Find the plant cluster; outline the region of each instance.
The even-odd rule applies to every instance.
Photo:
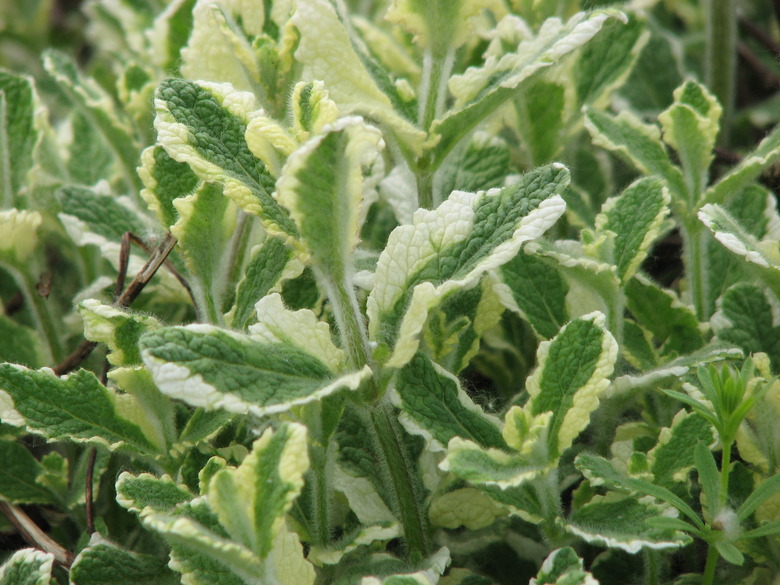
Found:
[[[773,35],[752,23],[771,18],[770,9],[745,3],[740,34],[735,0],[676,0],[87,0],[77,14],[50,0],[1,3],[0,97],[0,363],[0,585],[145,583],[151,585],[290,585],[691,584],[778,585],[780,555],[780,215],[773,190],[773,164],[780,156],[777,100],[755,80],[777,85]],[[69,41],[60,32],[77,28],[84,21],[84,35]]]

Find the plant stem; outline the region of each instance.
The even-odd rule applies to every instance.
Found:
[[[645,563],[645,585],[659,585],[660,582],[659,577],[659,558],[658,551],[645,549],[644,551]]]
[[[398,422],[390,404],[380,403],[369,409],[369,415],[373,425],[378,444],[381,450],[395,498],[395,512],[401,521],[407,558],[413,562],[418,562],[430,555],[432,551],[431,531],[427,514],[423,501],[423,487],[415,463],[410,457],[404,445],[404,431]]]
[[[223,312],[227,312],[232,304],[234,300],[231,295],[236,289],[236,285],[241,276],[248,243],[251,232],[251,225],[249,216],[245,212],[240,211],[231,244],[230,252],[227,264],[227,276],[223,296],[223,304],[222,308]]]
[[[723,108],[723,113],[719,143],[722,147],[728,145],[734,103],[737,54],[737,23],[736,0],[705,0],[706,34],[705,81],[718,99]]]
[[[369,348],[367,331],[350,278],[346,276],[339,278],[334,278],[330,275],[318,270],[319,281],[324,284],[328,298],[331,304],[336,322],[340,333],[342,345],[347,353],[349,367],[358,370],[371,363],[371,353]]]
[[[704,256],[706,252],[706,234],[698,220],[695,218],[690,221],[686,221],[682,226],[681,233],[683,240],[684,261],[687,277],[688,293],[689,299],[695,310],[697,318],[701,321],[706,321],[709,317],[709,309],[707,301],[708,293],[708,284],[706,272],[707,262]]]
[[[723,443],[720,479],[720,487],[718,507],[718,511],[725,507],[728,501],[728,494],[730,470],[731,452],[732,442]]]
[[[713,585],[719,554],[716,548],[712,543],[708,547],[708,552],[704,571],[701,583],[701,585]]]

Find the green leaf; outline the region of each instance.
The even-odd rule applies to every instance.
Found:
[[[669,490],[648,481],[632,477],[626,477],[616,470],[612,463],[604,458],[588,454],[579,454],[575,461],[575,465],[590,482],[594,486],[605,485],[605,487],[622,491],[627,491],[652,496],[657,499],[672,505],[689,518],[702,531],[705,527],[704,523],[688,504],[678,496]]]
[[[635,181],[617,197],[608,199],[597,218],[595,226],[598,234],[607,231],[614,233],[614,242],[612,250],[612,260],[617,268],[617,273],[622,283],[626,283],[637,271],[649,252],[650,247],[659,234],[664,220],[669,211],[668,206],[671,199],[661,181],[651,178]]]
[[[173,204],[180,218],[171,228],[171,232],[178,240],[181,252],[193,281],[193,291],[201,309],[208,314],[204,317],[210,322],[218,322],[221,317],[219,303],[224,290],[226,264],[225,259],[229,253],[229,245],[236,226],[236,208],[228,198],[223,195],[221,186],[213,183],[204,183],[191,195],[174,200]]]
[[[566,118],[565,87],[560,83],[547,81],[541,78],[526,83],[521,95],[514,100],[518,126],[532,166],[536,166],[554,161],[565,143]]]
[[[596,585],[597,582],[590,573],[584,570],[583,562],[572,547],[566,547],[555,550],[547,556],[535,578],[530,579],[529,585]]]
[[[52,492],[37,481],[38,476],[44,473],[44,468],[22,444],[12,440],[0,440],[0,461],[4,462],[0,470],[0,499],[11,503],[28,504],[49,504],[56,500]]]
[[[143,186],[136,172],[139,151],[130,126],[120,112],[115,108],[111,97],[93,80],[84,78],[73,61],[63,53],[48,49],[44,54],[43,61],[45,69],[56,81],[59,87],[79,110],[90,122],[92,126],[99,129],[106,146],[110,149],[120,164],[124,180],[137,194]]]
[[[234,328],[241,330],[246,329],[256,317],[255,304],[275,288],[285,276],[291,276],[290,269],[296,270],[290,263],[293,257],[292,250],[286,246],[282,238],[269,238],[259,247],[252,250],[252,255],[244,271],[244,276],[238,285],[235,304],[232,314],[231,323]]]
[[[521,42],[516,51],[504,54],[500,59],[493,56],[489,57],[483,66],[470,68],[463,74],[450,78],[449,87],[456,100],[451,111],[433,125],[432,132],[441,137],[433,150],[434,169],[438,166],[463,137],[480,122],[510,100],[515,98],[524,86],[524,82],[540,71],[555,64],[568,54],[584,45],[597,34],[607,20],[614,18],[625,21],[625,15],[613,10],[601,10],[588,13],[582,12],[574,16],[564,25],[559,19],[549,19],[536,37]]]
[[[629,16],[628,22],[612,21],[606,23],[600,33],[582,48],[577,58],[573,60],[571,68],[579,106],[592,104],[598,107],[610,96],[613,90],[621,86],[632,71],[650,36],[645,33],[646,24],[634,16]]]
[[[155,382],[164,394],[182,400],[193,406],[242,413],[250,412],[259,416],[288,410],[294,406],[321,399],[341,389],[355,389],[370,372],[369,368],[337,377],[321,360],[289,344],[259,342],[248,336],[204,325],[192,325],[187,327],[167,327],[148,333],[141,338],[140,345],[144,362],[152,373]]]
[[[167,9],[162,11],[156,19],[148,34],[149,43],[152,48],[151,57],[160,68],[169,72],[176,72],[180,65],[181,51],[187,43],[193,28],[193,10],[196,0],[174,0],[168,4]]]
[[[467,487],[454,490],[437,497],[431,502],[429,513],[431,520],[434,525],[453,530],[463,526],[469,530],[477,530],[488,527],[499,517],[505,515],[505,509],[501,506],[497,505],[493,499],[483,492],[473,488]]]
[[[53,555],[31,548],[16,551],[0,568],[0,585],[49,585],[52,577],[52,570],[54,559]]]
[[[93,536],[92,542],[77,555],[71,567],[69,576],[73,585],[103,585],[133,583],[145,583],[149,585],[176,585],[180,583],[180,578],[167,567],[167,558],[133,553],[106,542],[102,542],[100,537]]]
[[[503,186],[505,178],[512,167],[510,152],[507,144],[497,136],[477,132],[465,148],[457,150],[445,162],[436,174],[435,190],[439,195],[437,200],[445,199],[454,190],[474,192]]]
[[[219,518],[221,523],[233,538],[254,552],[261,559],[267,557],[281,529],[285,516],[302,489],[304,474],[309,466],[306,427],[296,424],[286,424],[274,432],[269,429],[254,442],[251,453],[238,468],[227,468],[217,472],[210,481],[208,492],[210,505]]]
[[[171,512],[180,504],[186,503],[193,499],[193,495],[185,488],[177,484],[168,475],[158,478],[146,472],[136,476],[128,472],[122,472],[116,483],[117,502],[125,508],[142,516],[158,512]]]
[[[313,265],[334,282],[348,282],[352,266],[352,253],[357,245],[362,202],[363,175],[375,161],[382,143],[381,134],[360,118],[348,117],[340,120],[296,150],[289,158],[277,183],[277,198],[290,212],[298,227],[301,240],[309,251]]]
[[[26,176],[33,164],[33,151],[38,138],[36,116],[40,116],[40,107],[32,78],[0,70],[0,190],[0,208],[6,209],[15,205],[17,195],[26,182]]]
[[[677,201],[687,202],[689,198],[688,191],[681,171],[672,163],[660,138],[660,130],[655,126],[644,124],[640,119],[626,110],[615,116],[594,110],[589,110],[585,119],[585,125],[592,137],[594,144],[618,153],[625,157],[637,168],[645,174],[657,176],[663,180],[668,188],[673,199]]]
[[[774,475],[759,485],[742,504],[737,511],[737,516],[741,523],[745,520],[763,503],[768,499],[780,492],[780,473]]]
[[[666,509],[645,500],[639,500],[632,496],[615,498],[597,496],[592,501],[575,511],[564,524],[566,530],[582,538],[587,542],[606,546],[610,548],[618,548],[633,554],[645,548],[660,550],[681,548],[693,541],[688,535],[669,528],[661,528],[647,523],[652,519],[665,516]]]
[[[780,127],[776,127],[770,134],[766,136],[754,150],[743,158],[735,167],[707,190],[704,197],[705,203],[721,204],[740,194],[743,189],[756,178],[780,156]]]
[[[474,285],[485,271],[498,267],[513,258],[523,243],[540,236],[562,213],[565,205],[560,195],[568,184],[568,172],[560,165],[552,165],[531,171],[510,187],[475,194],[456,191],[435,210],[417,210],[412,225],[404,225],[395,229],[378,261],[374,287],[368,299],[369,331],[371,337],[392,352],[386,364],[391,367],[401,367],[415,354],[418,343],[417,339],[429,311],[454,291]]]
[[[679,155],[689,191],[698,200],[708,181],[708,170],[713,158],[712,152],[719,129],[719,122],[722,111],[721,107],[714,95],[709,92],[706,87],[692,80],[688,80],[674,91],[675,102],[658,117],[664,132],[664,141],[675,149]]]
[[[151,227],[126,199],[119,199],[113,196],[100,194],[91,189],[79,187],[66,187],[59,191],[59,197],[62,207],[60,217],[74,242],[80,246],[91,244],[102,246],[107,242],[119,243],[124,233],[129,231],[138,234],[143,234]]]
[[[686,354],[704,346],[704,338],[693,308],[683,304],[675,292],[661,288],[644,276],[637,275],[625,285],[626,303],[628,308],[643,328],[651,332],[661,347],[660,353],[673,356]]]
[[[774,324],[772,317],[772,308],[763,290],[759,286],[743,283],[731,287],[721,298],[720,309],[714,320],[717,338],[732,343],[743,349],[746,354],[764,352],[768,354],[772,363],[773,370],[780,368],[780,327]]]
[[[36,249],[38,243],[37,231],[43,220],[43,216],[36,211],[14,209],[0,211],[0,232],[4,233],[0,244],[0,260],[5,260],[16,266],[24,266],[27,259]]]
[[[160,84],[155,101],[156,114],[155,123],[159,142],[174,160],[187,163],[201,180],[223,183],[224,193],[246,212],[260,217],[265,227],[274,234],[293,235],[297,233],[295,226],[285,210],[279,206],[272,196],[275,181],[263,162],[252,155],[245,138],[246,129],[253,116],[261,114],[253,94],[236,90],[228,84],[197,83],[179,79],[170,79]]]
[[[80,112],[75,110],[71,118],[71,131],[73,136],[68,149],[67,170],[70,176],[70,182],[90,186],[97,184],[102,179],[114,176],[116,172],[116,160],[111,150],[106,148],[99,129],[92,124],[92,120]]]
[[[199,179],[187,164],[178,162],[171,158],[163,147],[157,145],[145,149],[141,156],[141,166],[137,169],[145,187],[141,192],[141,196],[147,204],[150,210],[154,212],[163,226],[168,228],[176,222],[178,214],[173,204],[174,199],[185,197],[193,193],[199,183]]]
[[[461,387],[457,379],[419,352],[412,359],[398,374],[395,387],[397,405],[401,410],[401,422],[410,433],[421,436],[430,444],[431,449],[444,450],[450,439],[457,437],[469,439],[486,448],[506,448],[506,444],[501,436],[500,421],[488,415],[468,397]]]
[[[42,365],[42,356],[41,339],[35,330],[15,322],[4,315],[0,315],[0,361],[14,363],[34,368]]]
[[[387,84],[383,78],[383,70],[360,53],[332,4],[326,0],[311,0],[297,5],[291,21],[302,34],[294,57],[304,66],[304,80],[323,80],[331,99],[338,104],[341,114],[359,114],[377,121],[383,126],[389,128],[407,149],[417,153],[421,150],[425,134],[411,123],[398,109],[398,98],[392,95],[394,91],[392,84]]]
[[[377,577],[365,577],[360,581],[360,585],[438,585],[441,576],[445,571],[450,562],[450,555],[449,550],[445,547],[443,547],[431,557],[421,563],[424,568],[414,572],[391,575],[379,578]]]
[[[715,439],[712,428],[708,421],[696,414],[681,410],[674,418],[671,425],[662,429],[659,434],[658,442],[654,448],[647,453],[648,465],[657,485],[674,489],[676,483],[687,481],[689,473],[695,462],[695,453],[689,446],[697,444],[711,444]]]
[[[598,407],[601,394],[607,389],[617,356],[617,342],[605,328],[605,316],[595,313],[570,322],[550,341],[541,342],[537,354],[537,369],[526,381],[526,389],[530,396],[528,404],[524,408],[531,414],[536,416],[549,412],[553,413],[548,426],[547,437],[550,460],[554,460],[572,445],[573,441],[589,423],[591,413]]]
[[[138,413],[132,398],[119,395],[103,386],[91,372],[80,370],[66,377],[58,378],[49,370],[29,370],[20,366],[1,364],[0,369],[0,418],[5,423],[24,428],[29,432],[54,440],[68,440],[105,446],[112,450],[123,447],[142,453],[153,454],[160,448],[143,431],[144,421],[135,419]]]
[[[718,507],[720,500],[720,479],[717,465],[709,448],[703,442],[698,442],[694,450],[694,459],[699,478],[699,482],[705,499],[703,505],[708,522],[712,523],[715,514],[719,512]]]
[[[153,330],[162,326],[158,320],[150,316],[138,314],[106,304],[94,299],[87,299],[79,304],[78,309],[84,324],[85,337],[89,340],[106,344],[109,351],[107,358],[112,365],[121,366],[140,364],[141,360],[138,344],[140,337],[144,332]]]

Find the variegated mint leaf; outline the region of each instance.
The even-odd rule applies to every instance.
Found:
[[[35,329],[20,324],[2,314],[0,318],[0,361],[18,364],[33,368],[41,367],[44,363],[43,356],[42,340]]]
[[[514,101],[518,128],[527,151],[530,164],[536,166],[554,161],[560,150],[566,142],[564,134],[567,122],[566,99],[566,89],[562,83],[555,81],[549,81],[542,76],[537,79],[527,81],[519,95]]]
[[[29,432],[54,440],[68,440],[105,446],[112,450],[123,448],[146,454],[155,454],[162,447],[143,431],[146,423],[131,397],[118,394],[103,386],[91,372],[80,370],[66,377],[58,378],[49,370],[31,370],[9,364],[1,364],[0,369],[0,420],[7,424],[24,428]]]
[[[224,193],[246,212],[260,216],[266,228],[272,232],[287,235],[295,235],[298,231],[287,213],[272,197],[276,182],[263,162],[252,154],[245,139],[247,126],[259,108],[252,93],[238,91],[228,84],[197,83],[179,79],[171,79],[162,83],[157,92],[155,125],[160,143],[174,160],[188,163],[194,172],[205,181],[223,183]]]
[[[139,475],[133,475],[128,472],[121,472],[116,484],[117,501],[121,506],[142,516],[160,512],[172,512],[178,505],[191,501],[194,496],[185,488],[177,484],[168,475],[159,478],[145,472]]]
[[[648,468],[653,475],[655,484],[672,489],[675,483],[687,482],[690,471],[694,468],[694,450],[690,447],[700,442],[706,445],[713,443],[715,439],[711,424],[698,414],[681,410],[674,418],[670,426],[661,429],[656,446],[647,453]]]
[[[176,222],[178,214],[173,203],[175,199],[188,196],[194,192],[200,180],[186,163],[175,161],[162,146],[156,145],[145,149],[141,156],[141,166],[137,169],[145,187],[141,192],[142,197],[151,211],[153,211],[163,226],[169,228]]]
[[[259,416],[286,411],[295,406],[318,400],[342,389],[355,389],[370,372],[367,366],[361,371],[338,376],[316,357],[292,345],[281,343],[263,343],[248,336],[204,325],[193,325],[186,327],[169,327],[145,334],[140,343],[144,362],[152,373],[155,382],[165,394],[182,400],[193,406],[242,413],[250,412]]]
[[[680,159],[689,191],[698,199],[708,182],[708,171],[713,157],[712,153],[717,135],[720,128],[719,123],[722,109],[715,96],[710,93],[706,87],[690,79],[674,91],[675,102],[658,117],[664,132],[664,141],[676,150]]]
[[[389,128],[407,149],[414,152],[421,151],[425,133],[415,127],[403,113],[404,109],[394,87],[389,84],[381,67],[377,67],[355,45],[332,4],[326,0],[311,0],[298,4],[291,21],[302,34],[295,55],[296,59],[304,65],[304,81],[322,80],[327,88],[331,99],[336,103],[343,114],[360,114],[377,121]]]
[[[512,166],[508,145],[498,137],[489,135],[485,133],[476,133],[466,147],[453,153],[439,169],[436,175],[434,188],[437,195],[433,196],[435,201],[443,200],[454,190],[475,192],[504,186],[507,175]]]
[[[315,134],[319,134],[328,125],[335,123],[339,116],[338,107],[334,101],[330,99],[328,91],[322,81],[311,81],[307,82],[299,82],[293,90],[291,107],[293,119],[292,128],[299,141],[304,142]]]
[[[79,552],[70,568],[69,578],[76,585],[118,585],[131,582],[142,583],[149,585],[177,585],[181,582],[179,576],[167,567],[168,558],[145,554],[138,554],[121,548],[104,540],[98,533],[94,533],[89,546]]]
[[[14,440],[0,440],[0,460],[4,461],[0,469],[0,501],[22,504],[49,504],[58,501],[53,492],[44,485],[38,482],[37,478],[45,473],[45,468],[22,444]]]
[[[52,571],[54,560],[54,555],[32,548],[27,548],[15,552],[0,568],[0,585],[50,585],[52,577]]]
[[[687,545],[693,540],[686,534],[670,528],[659,528],[652,525],[652,519],[669,517],[669,509],[646,499],[638,499],[632,496],[622,497],[597,497],[574,512],[563,524],[566,530],[578,536],[587,542],[623,550],[632,554],[646,548],[658,550],[679,548]]]
[[[293,423],[284,425],[275,431],[268,429],[254,442],[251,453],[238,468],[227,468],[217,472],[209,482],[208,493],[210,505],[231,537],[250,549],[262,560],[268,556],[279,534],[287,513],[303,487],[305,473],[309,466],[306,427]]]
[[[475,488],[468,487],[455,490],[436,497],[431,503],[429,513],[433,525],[455,530],[463,526],[470,530],[478,530],[491,525],[497,518],[506,514],[506,510],[483,492]]]
[[[171,228],[171,232],[178,240],[178,245],[191,276],[193,293],[200,310],[207,314],[202,317],[209,322],[222,322],[221,303],[225,288],[227,259],[230,253],[230,242],[236,227],[237,211],[235,205],[224,195],[221,185],[210,183],[203,183],[193,194],[174,200],[173,205],[177,210],[179,219]]]
[[[567,188],[569,176],[567,170],[562,165],[552,165],[529,172],[512,186],[475,194],[456,191],[435,210],[417,210],[411,224],[394,229],[377,265],[374,288],[368,300],[369,334],[380,346],[377,355],[391,367],[401,367],[416,353],[419,334],[430,310],[455,290],[472,287],[486,271],[500,266],[515,256],[523,243],[538,237],[556,221],[566,207],[560,195]]]
[[[399,371],[395,386],[395,398],[401,411],[400,421],[410,433],[422,436],[428,442],[431,449],[443,450],[453,436],[469,439],[486,448],[506,448],[506,444],[501,436],[500,421],[486,413],[472,401],[461,387],[457,378],[418,352],[406,366]]]
[[[35,251],[38,242],[37,231],[43,221],[43,217],[38,211],[22,210],[14,208],[0,212],[0,230],[4,234],[0,244],[0,261],[4,261],[20,267],[24,265],[29,256]]]
[[[73,61],[66,54],[49,49],[44,55],[43,61],[45,69],[56,80],[58,86],[78,109],[99,129],[102,139],[119,163],[124,181],[137,193],[141,191],[142,185],[136,172],[139,151],[132,128],[125,116],[115,107],[113,99],[95,80],[84,78]]]
[[[360,581],[360,585],[437,585],[440,581],[441,576],[444,572],[450,562],[450,551],[445,547],[443,547],[432,556],[421,563],[424,568],[414,572],[392,575],[381,577],[365,577]]]
[[[277,198],[289,209],[315,267],[334,282],[348,281],[352,268],[352,255],[359,238],[359,220],[361,216],[363,175],[375,161],[383,144],[380,132],[366,124],[361,118],[347,117],[326,128],[290,155],[277,184]]]
[[[571,546],[554,550],[544,561],[537,575],[529,581],[529,585],[598,585],[598,581],[588,572],[584,570],[583,562]]]
[[[626,158],[642,172],[659,177],[665,182],[673,199],[679,202],[689,202],[689,194],[682,172],[672,163],[661,139],[660,130],[655,126],[646,124],[626,110],[615,116],[590,109],[585,120],[585,125],[593,138],[594,144],[618,153]]]
[[[193,8],[196,0],[173,0],[157,17],[147,33],[147,38],[151,49],[150,56],[154,63],[164,71],[173,73],[177,72],[181,64],[181,51],[186,44],[191,34],[193,26]]]
[[[285,277],[297,276],[303,267],[300,263],[292,262],[293,258],[292,250],[286,246],[282,238],[271,237],[264,241],[262,245],[252,250],[252,255],[244,271],[244,276],[238,285],[234,307],[228,317],[233,328],[240,330],[246,329],[254,320],[256,316],[255,304],[272,290],[276,288]]]
[[[106,344],[109,351],[107,358],[112,365],[119,366],[132,365],[142,363],[138,346],[138,340],[143,333],[161,327],[161,323],[153,317],[134,313],[102,303],[94,298],[80,302],[78,309],[84,323],[85,337],[90,340]]]
[[[670,198],[667,190],[659,179],[645,178],[634,182],[617,197],[607,200],[596,220],[596,233],[610,231],[614,234],[611,259],[617,268],[617,274],[623,284],[627,282],[636,272],[648,254],[652,243],[659,235],[663,221],[669,211]]]
[[[38,138],[38,131],[36,119],[41,108],[32,78],[5,71],[0,71],[0,208],[7,209],[15,206],[17,194],[26,182],[26,175],[33,165],[33,151]]]
[[[574,440],[590,422],[590,414],[598,407],[600,397],[607,389],[617,356],[617,343],[605,326],[605,318],[603,314],[595,313],[570,322],[550,341],[542,342],[537,352],[537,369],[526,382],[526,389],[531,397],[524,408],[530,414],[538,416],[548,412],[552,413],[548,428],[547,437],[550,460],[554,460],[570,447]]]
[[[747,186],[752,182],[766,169],[780,157],[780,125],[766,136],[756,148],[742,159],[733,169],[722,177],[705,192],[704,199],[705,203],[722,204],[737,196]]]
[[[555,336],[563,325],[569,320],[566,298],[570,288],[566,280],[555,266],[521,250],[515,257],[500,268],[499,275],[505,287],[497,288],[502,301],[510,310],[519,312],[531,325],[536,333],[543,339],[549,339]]]
[[[455,105],[450,113],[434,123],[432,132],[441,137],[434,148],[434,166],[438,166],[464,135],[490,114],[515,97],[525,81],[541,70],[554,64],[568,54],[584,45],[597,34],[607,20],[614,18],[625,20],[625,15],[612,9],[577,14],[564,24],[557,18],[548,19],[535,37],[520,43],[515,52],[506,53],[499,59],[493,56],[489,57],[483,66],[469,68],[464,74],[455,76],[449,81],[449,87],[456,99]]]

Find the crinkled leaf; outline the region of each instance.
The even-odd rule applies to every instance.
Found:
[[[770,358],[774,372],[780,367],[780,327],[774,324],[772,308],[763,291],[760,287],[746,282],[732,287],[721,298],[719,311],[713,319],[715,329],[718,338],[736,345],[744,350],[746,354],[765,352]]]
[[[608,200],[597,217],[595,226],[597,232],[610,231],[614,233],[614,243],[612,249],[613,262],[616,266],[618,276],[624,284],[634,275],[648,254],[651,245],[658,236],[664,219],[668,212],[669,196],[661,181],[651,178],[635,181],[617,197]]]
[[[176,222],[178,214],[173,204],[174,199],[185,197],[193,193],[199,182],[198,177],[187,164],[173,160],[163,147],[157,145],[145,149],[141,156],[141,165],[138,170],[139,175],[143,181],[145,188],[141,191],[141,195],[150,209],[156,214],[162,225],[168,228]]]
[[[152,555],[136,554],[105,542],[99,542],[103,539],[93,537],[93,542],[79,553],[71,566],[69,576],[73,585],[98,585],[123,584],[131,582],[144,583],[151,585],[176,585],[180,583],[180,578],[166,566],[169,559]]]
[[[674,200],[688,201],[688,191],[681,171],[672,163],[661,139],[660,131],[656,126],[644,124],[637,116],[625,110],[616,116],[589,109],[585,121],[585,125],[591,134],[594,144],[618,153],[625,157],[642,172],[659,177],[665,182]]]
[[[549,455],[552,461],[569,448],[574,440],[589,423],[591,413],[598,407],[601,394],[607,389],[617,356],[617,342],[605,328],[605,316],[597,313],[570,322],[550,341],[542,342],[537,352],[537,369],[526,382],[526,389],[530,396],[526,409],[532,416],[552,412],[547,435]]]
[[[529,322],[539,336],[544,339],[552,339],[569,319],[566,303],[566,296],[569,290],[568,284],[555,266],[521,250],[515,257],[500,268],[501,280],[509,289],[513,303],[503,299],[510,309],[519,311]]]
[[[369,372],[368,368],[338,377],[321,361],[312,355],[288,344],[259,342],[248,336],[204,325],[193,325],[186,327],[168,327],[145,334],[140,343],[144,362],[152,373],[155,382],[165,394],[183,400],[191,405],[208,409],[222,409],[239,413],[251,412],[259,416],[288,410],[294,406],[317,400],[341,389],[355,389]]]
[[[417,338],[429,311],[445,297],[456,290],[473,286],[485,271],[500,266],[515,256],[522,243],[540,236],[563,212],[565,205],[559,195],[568,185],[568,172],[560,165],[552,165],[531,171],[510,187],[475,194],[456,191],[434,211],[422,210],[415,212],[412,225],[400,226],[393,231],[377,265],[374,288],[368,300],[369,330],[371,337],[392,353],[387,361],[388,366],[400,367],[413,356],[418,344]]]
[[[628,496],[620,498],[596,498],[573,513],[564,524],[567,530],[590,543],[603,545],[612,548],[618,548],[630,553],[635,553],[644,548],[661,550],[680,548],[690,543],[692,539],[684,533],[668,528],[658,528],[647,522],[653,519],[665,516],[665,509],[647,501]]]
[[[111,150],[106,148],[98,127],[92,124],[92,120],[80,112],[75,110],[71,118],[71,131],[73,136],[68,149],[67,170],[73,183],[91,186],[108,177],[112,177],[116,171],[116,160]]]
[[[337,103],[343,114],[356,113],[378,121],[389,128],[409,150],[420,151],[425,134],[414,126],[402,113],[404,109],[392,85],[387,83],[381,68],[361,54],[359,49],[351,40],[349,34],[332,4],[326,0],[312,0],[298,4],[291,21],[301,33],[301,39],[295,54],[296,59],[304,65],[304,81],[323,80],[331,98]]]
[[[79,187],[66,187],[60,191],[59,196],[62,207],[61,218],[72,239],[79,245],[94,244],[100,246],[109,241],[118,243],[125,232],[132,232],[139,235],[145,233],[149,227],[145,219],[125,201],[109,195],[100,194],[91,189]]]
[[[232,327],[241,330],[246,329],[256,316],[255,304],[277,286],[285,274],[289,263],[292,258],[292,251],[285,244],[281,238],[269,238],[259,247],[252,251],[252,255],[245,269],[243,279],[239,282],[236,297],[235,305],[232,315]]]
[[[15,552],[0,568],[0,585],[49,585],[51,581],[54,555],[31,548],[27,548]]]
[[[284,517],[302,489],[304,475],[309,465],[306,435],[306,428],[297,424],[287,424],[275,431],[268,430],[254,442],[251,453],[238,468],[227,468],[217,472],[210,481],[208,491],[210,504],[229,534],[261,558],[267,557],[284,521]]]
[[[443,547],[431,557],[420,563],[424,567],[417,571],[380,577],[365,577],[360,581],[360,585],[437,585],[442,575],[450,562],[450,555],[449,550],[445,547]]]
[[[168,475],[159,478],[145,472],[139,475],[133,475],[128,472],[121,472],[116,484],[117,501],[125,508],[142,516],[158,512],[171,512],[180,504],[188,502],[193,499],[193,494],[183,487],[177,484]]]
[[[0,500],[13,503],[36,504],[49,504],[56,500],[52,492],[37,481],[38,476],[45,472],[44,468],[22,444],[12,440],[0,440],[0,461],[4,462],[0,469]]]
[[[161,327],[161,323],[154,317],[133,313],[127,310],[114,307],[94,299],[87,299],[79,304],[78,309],[84,323],[85,337],[90,340],[105,344],[109,351],[107,358],[112,365],[121,366],[140,364],[141,360],[138,344],[140,337],[144,332],[153,330]]]
[[[712,428],[708,421],[696,414],[682,410],[674,418],[671,425],[662,429],[659,436],[657,445],[648,453],[648,465],[656,484],[672,489],[675,482],[683,482],[687,480],[690,471],[694,465],[694,453],[690,447],[699,443],[708,444],[712,443],[714,439]]]
[[[478,132],[465,147],[453,153],[440,168],[436,175],[436,183],[435,188],[439,200],[446,199],[452,191],[457,190],[474,192],[503,186],[505,178],[512,167],[508,145],[498,137]]]
[[[644,276],[638,275],[626,283],[625,289],[627,306],[639,323],[652,334],[661,345],[662,354],[680,355],[688,353],[701,347],[704,343],[704,338],[693,308],[683,304],[674,292],[660,288]]]
[[[0,369],[0,418],[5,423],[25,428],[30,432],[54,440],[69,440],[103,445],[113,450],[122,447],[143,453],[156,453],[159,447],[143,430],[144,419],[136,419],[139,414],[132,398],[119,395],[103,386],[91,372],[80,370],[66,377],[58,378],[49,370],[29,370],[20,366],[1,364]]]
[[[174,160],[187,163],[202,180],[223,183],[225,194],[247,213],[260,216],[266,228],[272,232],[290,235],[297,234],[295,226],[285,210],[279,206],[272,196],[275,181],[263,162],[254,156],[247,145],[245,138],[246,129],[253,116],[259,114],[255,97],[251,93],[238,91],[228,84],[197,83],[179,79],[170,79],[160,84],[155,101],[156,114],[155,123],[159,142]]]
[[[612,18],[625,19],[622,13],[610,9],[577,14],[564,24],[557,18],[548,19],[534,38],[522,42],[515,52],[506,53],[500,59],[490,56],[482,67],[472,67],[463,74],[452,77],[448,86],[457,100],[452,111],[434,123],[433,132],[441,137],[434,149],[434,166],[438,166],[463,136],[481,121],[517,95],[524,82],[537,72],[556,63],[565,56],[585,44],[598,33],[606,21]]]
[[[598,585],[598,581],[588,572],[584,570],[583,561],[570,546],[553,551],[544,561],[536,577],[531,579],[528,585]]]
[[[719,122],[722,109],[716,98],[702,85],[692,80],[688,80],[674,91],[675,103],[658,116],[664,132],[664,141],[678,152],[689,190],[697,199],[709,180],[707,174],[713,156],[712,152],[719,129]]]
[[[288,208],[298,227],[301,240],[306,246],[315,266],[335,282],[342,282],[351,272],[351,256],[358,242],[363,173],[377,158],[382,142],[380,131],[366,125],[361,118],[349,117],[342,119],[308,141],[290,156],[277,183],[277,199]]]
[[[484,447],[507,448],[501,435],[500,422],[487,414],[473,402],[461,387],[456,377],[439,367],[419,351],[405,367],[399,371],[395,387],[402,423],[410,433],[422,436],[435,450],[443,450],[452,437],[462,437],[471,440]]]
[[[565,87],[560,83],[541,78],[527,83],[520,96],[514,100],[516,119],[531,165],[536,166],[554,161],[565,143],[566,110]]]

